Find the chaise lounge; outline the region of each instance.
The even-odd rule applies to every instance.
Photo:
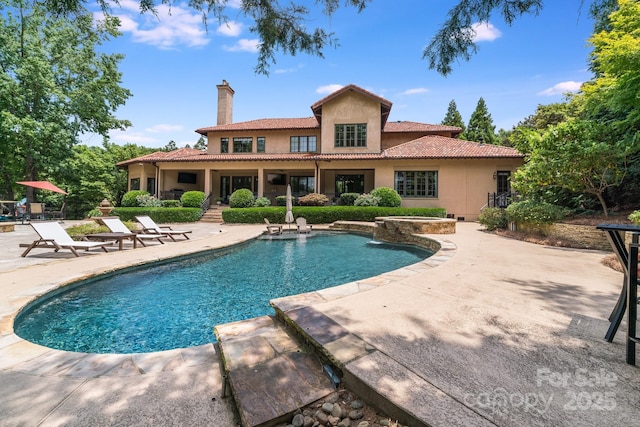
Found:
[[[101,248],[104,252],[108,252],[106,246],[112,244],[112,242],[100,242],[74,241],[58,222],[31,222],[30,224],[41,238],[36,240],[28,246],[21,256],[24,257],[34,248],[41,248],[52,249],[56,252],[62,249],[69,249],[78,258],[77,249],[83,249],[86,251],[93,248]]]
[[[170,237],[173,241],[177,241],[174,236],[181,235],[187,240],[190,238],[186,235],[192,231],[190,230],[174,230],[169,226],[160,226],[155,223],[151,217],[147,216],[136,216],[136,220],[141,224],[143,228],[143,232],[147,234],[159,234]]]
[[[156,240],[162,244],[164,244],[162,238],[166,236],[160,235],[156,233],[150,234],[139,233],[133,232],[127,228],[127,226],[117,217],[103,217],[99,220],[113,233],[134,234],[138,242],[144,246],[146,246],[144,242],[146,240]]]

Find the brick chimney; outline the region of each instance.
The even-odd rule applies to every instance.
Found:
[[[218,102],[217,121],[217,125],[231,124],[232,122],[233,99],[234,91],[229,85],[227,81],[223,80],[221,85],[217,85],[218,93]]]

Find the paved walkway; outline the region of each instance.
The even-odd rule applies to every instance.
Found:
[[[624,323],[613,344],[605,342],[606,319],[616,300],[623,276],[600,264],[603,252],[553,248],[520,242],[481,232],[476,223],[458,223],[456,235],[443,236],[456,247],[454,255],[442,264],[423,271],[389,273],[355,289],[352,283],[307,299],[297,307],[332,320],[351,335],[367,344],[367,354],[345,361],[350,373],[432,425],[571,426],[634,425],[640,417],[640,369],[625,364]],[[18,245],[35,239],[29,226],[16,226],[16,232],[0,234],[0,387],[4,393],[0,405],[0,425],[16,426],[145,425],[235,425],[229,402],[220,398],[222,385],[217,357],[213,345],[144,355],[89,355],[51,350],[23,341],[11,333],[14,313],[37,295],[63,283],[124,266],[232,244],[261,234],[265,227],[206,224],[190,224],[193,240],[106,254],[84,254],[79,258],[37,249],[23,259]]]

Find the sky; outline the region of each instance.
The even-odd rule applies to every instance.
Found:
[[[254,24],[235,7],[239,0],[230,0],[225,13],[229,20],[221,25],[211,16],[205,28],[200,13],[179,2],[169,9],[159,5],[157,15],[139,13],[138,1],[122,0],[111,12],[120,17],[122,35],[100,47],[103,52],[125,54],[119,68],[122,73],[122,85],[133,94],[116,113],[117,118],[130,120],[133,125],[125,131],[110,132],[111,142],[119,144],[131,143],[147,147],[161,148],[173,140],[178,147],[193,146],[200,136],[195,129],[217,125],[217,85],[226,80],[235,92],[233,100],[233,122],[266,118],[295,118],[312,116],[311,105],[343,86],[353,83],[393,103],[389,119],[438,124],[444,119],[450,101],[454,100],[466,125],[480,98],[484,99],[496,129],[509,129],[534,112],[537,106],[562,101],[564,93],[578,90],[581,83],[592,78],[588,69],[589,39],[594,26],[588,11],[588,1],[577,0],[547,1],[539,16],[525,15],[509,26],[498,16],[475,27],[479,50],[470,60],[455,62],[453,72],[445,77],[428,68],[428,62],[422,58],[423,51],[447,17],[447,12],[458,0],[372,0],[362,12],[343,6],[329,19],[316,8],[308,26],[322,26],[338,40],[339,46],[326,48],[323,58],[302,54],[290,56],[278,51],[268,76],[256,73],[258,37],[249,28]],[[102,137],[86,134],[82,142],[88,145],[102,145]]]

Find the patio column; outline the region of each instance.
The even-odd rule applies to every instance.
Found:
[[[211,181],[211,171],[209,168],[205,168],[204,175],[204,190],[205,196],[209,196],[211,193],[211,186],[212,188]]]
[[[318,161],[315,162],[314,181],[315,183],[314,192],[318,193],[322,192],[319,190],[321,189],[320,168]]]
[[[257,172],[258,180],[257,197],[261,197],[264,196],[264,168],[258,168]]]

